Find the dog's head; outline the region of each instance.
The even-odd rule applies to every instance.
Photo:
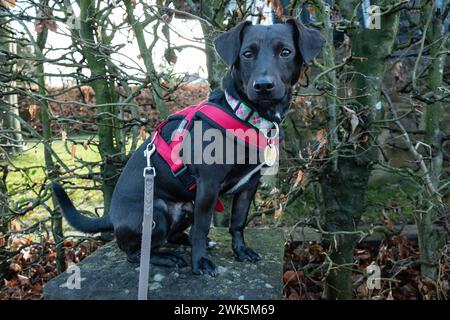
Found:
[[[305,27],[302,23],[295,19],[290,19],[284,24],[276,24],[267,26],[259,25],[252,25],[247,21],[241,23],[218,37],[214,43],[217,52],[230,69],[239,97],[254,107],[260,115],[271,121],[281,122],[290,102],[291,87],[298,81],[302,65],[310,62],[320,51],[324,42],[322,35],[316,30]]]

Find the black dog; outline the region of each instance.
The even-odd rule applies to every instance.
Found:
[[[257,25],[253,26],[248,22],[243,22],[215,39],[215,47],[218,54],[229,67],[228,71],[223,80],[222,89],[211,93],[208,101],[227,112],[231,110],[225,96],[225,91],[230,95],[240,100],[258,112],[266,120],[278,123],[282,121],[291,100],[291,88],[298,80],[302,66],[314,58],[319,52],[325,40],[318,31],[307,28],[296,20],[290,19],[286,23],[267,26]],[[152,264],[184,267],[187,263],[180,257],[172,253],[158,251],[166,241],[186,244],[190,243],[192,247],[192,273],[216,275],[216,268],[207,257],[208,235],[215,204],[218,197],[231,189],[257,165],[253,164],[187,164],[187,170],[196,183],[196,191],[192,192],[186,189],[185,185],[175,178],[170,168],[156,152],[152,157],[152,162],[156,169],[154,215],[155,227],[152,238]],[[54,182],[53,188],[62,210],[70,224],[81,231],[93,233],[103,231],[114,230],[119,247],[126,253],[129,261],[139,262],[143,213],[144,180],[142,175],[146,162],[143,153],[149,143],[148,139],[131,157],[117,183],[112,200],[109,215],[98,219],[91,219],[79,214],[62,188]],[[254,196],[261,175],[257,173],[252,176],[247,183],[234,191],[230,229],[233,252],[238,260],[257,261],[260,256],[245,244],[243,233],[251,200]],[[165,125],[162,130],[162,136],[170,136],[179,124],[175,121],[173,125]],[[203,121],[202,131],[215,127],[209,123]],[[190,235],[183,233],[191,225]]]

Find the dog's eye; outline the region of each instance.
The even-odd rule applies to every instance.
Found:
[[[249,59],[253,57],[253,53],[249,50],[248,50],[244,52],[243,55],[245,58]]]
[[[291,54],[291,50],[285,48],[281,51],[280,56],[284,58],[285,58],[290,56]]]

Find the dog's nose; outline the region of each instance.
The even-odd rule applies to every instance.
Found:
[[[253,87],[257,93],[267,93],[271,92],[274,88],[274,82],[269,78],[265,77],[257,80],[253,83]]]

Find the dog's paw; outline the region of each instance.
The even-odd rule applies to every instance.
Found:
[[[197,275],[206,274],[214,277],[218,275],[218,273],[217,269],[213,263],[209,260],[209,259],[201,257],[197,262],[194,262],[192,268],[192,272]]]
[[[183,268],[188,266],[187,262],[181,257],[177,256],[172,256],[174,257],[170,257],[169,259],[173,265],[174,267],[179,268]]]
[[[260,255],[250,248],[245,246],[241,246],[237,248],[233,248],[233,251],[235,255],[236,260],[241,261],[246,261],[255,262],[261,259]]]
[[[184,259],[180,256],[179,255],[172,252],[155,252],[151,254],[151,263],[154,265],[169,267],[183,268],[187,266],[188,265]]]
[[[127,259],[128,262],[133,264],[140,263],[140,250],[132,253],[126,253]]]

